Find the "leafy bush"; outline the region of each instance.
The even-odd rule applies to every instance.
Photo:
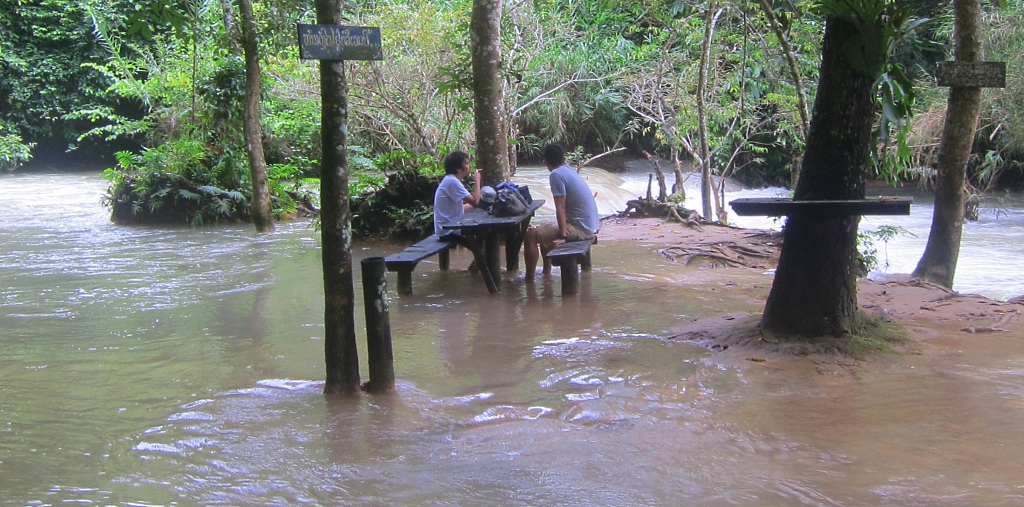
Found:
[[[218,186],[219,178],[216,168],[225,169],[229,164],[212,165],[209,152],[202,145],[190,140],[179,140],[136,154],[129,152],[117,152],[118,167],[104,170],[103,174],[111,183],[102,202],[112,210],[111,220],[119,224],[164,223],[183,223],[195,226],[219,222],[232,222],[248,219],[248,198],[238,186],[225,189]]]
[[[916,236],[905,228],[898,226],[883,225],[872,231],[858,232],[857,238],[858,248],[858,260],[859,276],[865,276],[872,271],[879,268],[886,269],[890,266],[885,248],[890,240],[900,236]],[[883,242],[883,260],[879,259],[876,241]]]
[[[0,126],[0,171],[12,171],[18,167],[22,162],[28,161],[31,157],[31,145],[24,144],[21,137],[15,134],[2,135],[3,128]]]
[[[359,174],[360,186],[364,181],[372,182],[364,193],[353,193],[352,206],[353,213],[352,224],[353,234],[358,237],[369,238],[391,237],[416,240],[431,234],[433,230],[433,195],[444,172],[442,164],[434,156],[418,155],[405,151],[397,151],[382,155],[374,161],[374,165],[382,170],[386,176],[377,176],[365,173]]]

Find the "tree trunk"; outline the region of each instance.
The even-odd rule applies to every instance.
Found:
[[[320,61],[321,96],[321,135],[322,145],[321,170],[321,206],[322,262],[324,281],[325,309],[324,320],[325,326],[326,394],[355,393],[359,391],[360,385],[354,316],[354,292],[351,244],[351,217],[347,160],[348,88],[343,61]],[[316,0],[317,23],[322,24],[342,24],[339,0]]]
[[[220,5],[223,12],[223,19],[225,28],[225,32],[230,34],[233,28],[234,24],[232,13],[230,0],[221,0]]]
[[[474,0],[470,27],[474,97],[474,112],[477,144],[476,148],[477,168],[482,171],[482,180],[489,183],[505,181],[508,177],[508,150],[507,133],[504,123],[505,119],[504,90],[501,69],[500,23],[502,10],[502,0]]]
[[[759,0],[767,19],[781,46],[788,65],[797,95],[799,116],[801,121],[800,126],[800,134],[805,140],[809,130],[808,110],[805,89],[796,58],[780,25],[768,0]],[[798,182],[801,168],[801,160],[798,156],[792,163],[791,188],[795,188]]]
[[[761,322],[763,330],[786,335],[817,336],[839,336],[855,333],[860,327],[855,269],[857,257],[856,238],[859,215],[832,218],[793,216],[787,220],[779,263]],[[825,30],[819,85],[808,135],[802,174],[794,195],[795,200],[839,200],[863,198],[867,159],[874,116],[873,77],[855,70],[844,55],[844,44],[858,34],[851,23],[830,17]]]
[[[981,104],[981,87],[952,87],[949,93],[943,132],[941,136],[932,224],[924,253],[913,273],[914,277],[921,278],[952,289],[961,240],[964,217],[964,187],[968,160],[970,156]],[[960,62],[976,62],[982,60],[981,33],[981,9],[979,0],[954,0],[955,29],[955,61]]]
[[[243,115],[243,133],[246,143],[246,150],[250,166],[250,172],[252,183],[252,198],[250,204],[250,215],[257,232],[269,232],[275,230],[270,200],[267,169],[262,141],[260,106],[261,102],[261,79],[256,22],[253,12],[251,0],[238,0],[241,19],[241,44],[243,48],[246,68],[246,78],[245,101]]]
[[[760,0],[761,5],[768,21],[779,42],[788,65],[797,95],[798,103],[798,110],[801,122],[801,130],[800,134],[806,138],[809,128],[808,111],[805,90],[799,68],[796,58],[780,25],[774,14],[772,7],[767,0]]]
[[[722,12],[722,8],[715,11],[714,2],[711,2],[708,7],[703,45],[699,67],[697,104],[699,148],[702,168],[701,189],[702,208],[703,216],[707,221],[712,219],[712,208],[711,203],[712,193],[711,172],[709,150],[707,135],[707,114],[706,109],[708,78],[711,54],[711,49],[715,24]]]

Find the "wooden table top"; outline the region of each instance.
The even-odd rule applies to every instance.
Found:
[[[538,209],[546,202],[542,199],[535,199],[527,208],[525,212],[519,215],[509,216],[495,216],[482,209],[476,208],[466,212],[462,219],[442,227],[447,230],[485,228],[500,226],[516,225],[530,218],[534,213]]]

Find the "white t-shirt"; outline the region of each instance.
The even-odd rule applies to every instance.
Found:
[[[440,236],[452,233],[458,233],[458,230],[443,230],[443,226],[458,220],[465,214],[464,207],[464,199],[471,195],[460,180],[455,175],[447,174],[441,181],[435,193],[434,200],[434,225],[435,233]]]

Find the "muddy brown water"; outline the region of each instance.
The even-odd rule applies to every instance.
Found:
[[[37,173],[0,178],[0,505],[1024,505],[1024,338],[1013,333],[967,336],[948,331],[927,333],[919,355],[885,356],[860,364],[729,360],[697,347],[667,340],[668,330],[695,317],[759,312],[771,281],[770,274],[741,270],[696,270],[671,264],[646,244],[605,242],[594,246],[595,271],[583,277],[580,296],[562,299],[557,277],[529,285],[507,272],[502,294],[490,297],[481,281],[463,270],[470,257],[459,251],[446,274],[427,260],[415,271],[412,297],[391,297],[391,315],[398,393],[337,401],[323,397],[322,298],[317,240],[306,223],[282,224],[274,235],[257,236],[248,226],[204,228],[124,228],[111,225],[98,203],[104,185],[95,175]],[[357,259],[397,251],[396,245],[358,244]]]

